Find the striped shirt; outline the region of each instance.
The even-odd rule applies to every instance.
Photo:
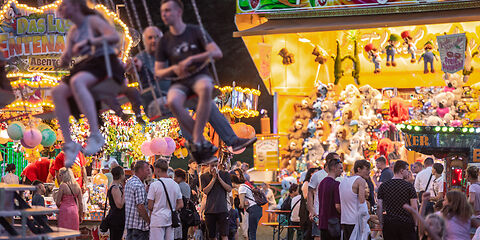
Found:
[[[133,175],[127,182],[125,186],[125,229],[136,229],[144,231],[149,231],[149,225],[140,215],[137,209],[137,204],[144,204],[146,209],[147,203],[147,194],[145,186],[142,182],[137,176]]]

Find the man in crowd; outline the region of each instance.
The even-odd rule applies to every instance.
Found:
[[[370,163],[365,160],[357,160],[354,164],[353,168],[354,172],[354,175],[343,179],[339,186],[341,209],[341,221],[343,233],[343,240],[349,240],[355,226],[358,222],[359,216],[368,215],[368,208],[366,202],[366,193],[367,183],[365,179],[369,179],[370,169]]]
[[[250,182],[250,176],[247,172],[249,169],[249,164],[245,162],[243,164],[242,162],[241,170],[243,171],[244,177],[246,181]]]
[[[413,177],[416,178],[417,174],[423,170],[423,165],[421,161],[417,161],[411,166],[411,170],[413,174]]]
[[[424,164],[425,169],[418,173],[416,177],[414,186],[417,193],[418,194],[419,194],[418,198],[421,199],[421,194],[423,194],[423,192],[430,192],[433,185],[432,182],[435,179],[431,179],[433,178],[432,167],[434,163],[433,158],[429,157],[428,157],[424,160]]]
[[[185,181],[187,175],[186,174],[185,170],[179,168],[174,171],[174,181],[179,185],[182,196],[185,200],[186,201],[189,201],[191,198],[192,192],[190,187]],[[188,233],[188,226],[182,222],[182,239],[187,239]],[[185,201],[184,203],[185,206]]]
[[[161,160],[155,162],[154,166],[155,176],[159,177],[158,181],[156,181],[150,184],[148,195],[148,208],[151,212],[150,231],[150,239],[157,239],[174,240],[174,232],[172,226],[172,210],[177,211],[184,207],[183,206],[182,193],[178,184],[168,176],[167,172],[169,168],[167,161]]]
[[[198,193],[199,181],[199,177],[197,171],[198,165],[196,161],[191,158],[190,158],[188,163],[187,180],[186,178],[187,183],[190,187],[192,193],[191,196],[192,201],[197,202],[199,194]]]
[[[414,186],[403,179],[408,178],[408,163],[399,159],[394,165],[394,177],[380,185],[378,192],[377,214],[382,228],[384,239],[390,239],[409,240],[417,238],[415,227],[415,222],[413,218],[403,207],[404,204],[409,204],[412,208],[417,209],[417,197]],[[384,210],[387,214],[383,214]]]
[[[340,240],[340,232],[335,234],[328,230],[331,223],[332,219],[337,220],[337,224],[340,225],[340,216],[341,210],[339,190],[339,182],[334,179],[338,178],[343,172],[343,163],[338,159],[334,159],[329,161],[327,165],[328,171],[328,175],[321,182],[318,188],[319,209],[318,216],[318,223],[322,240]]]
[[[22,171],[21,175],[24,182],[24,184],[28,184],[32,183],[37,180],[38,180],[42,182],[47,182],[51,164],[52,166],[52,161],[45,157],[43,157],[38,160],[34,162],[28,164],[26,168]]]
[[[228,218],[227,195],[233,189],[229,173],[222,170],[217,170],[217,163],[215,162],[208,165],[208,170],[200,176],[202,190],[207,196],[205,208],[205,222],[207,227],[209,239],[215,239],[218,235],[224,240],[228,239]]]
[[[150,219],[147,212],[147,193],[143,181],[152,173],[149,164],[145,161],[137,161],[134,166],[134,175],[130,178],[128,180],[125,186],[125,227],[127,230],[127,236],[126,240],[145,240],[149,239],[149,229]]]
[[[376,184],[377,189],[383,183],[393,178],[394,174],[390,168],[391,167],[388,167],[386,163],[386,159],[384,156],[380,156],[380,157],[376,159],[376,168],[380,171],[380,175],[378,178],[378,180],[374,175],[375,186]]]
[[[168,104],[170,109],[178,118],[182,128],[182,132],[184,137],[191,142],[196,143],[191,146],[191,152],[197,162],[209,161],[214,158],[210,157],[216,148],[210,144],[203,140],[203,126],[200,133],[198,127],[208,120],[223,141],[235,151],[239,150],[254,143],[257,138],[246,139],[238,138],[225,118],[218,110],[214,102],[210,99],[208,91],[199,91],[199,89],[206,90],[211,87],[208,81],[211,77],[206,69],[187,79],[191,83],[185,84],[186,80],[178,81],[170,87],[168,95]],[[197,26],[187,25],[182,21],[183,9],[183,3],[178,0],[163,0],[161,4],[162,8],[162,19],[169,27],[169,31],[161,40],[156,51],[155,76],[160,79],[174,75],[185,75],[187,68],[198,66],[202,62],[211,57],[216,58],[221,58],[222,54],[217,45],[207,36],[207,43],[203,43],[203,39]],[[184,105],[186,98],[194,95],[192,90],[195,90],[199,100],[197,108],[197,117],[195,122],[191,117],[186,110]],[[194,127],[197,120],[198,122],[197,127]],[[206,109],[207,111],[199,109]]]
[[[444,169],[444,166],[440,163],[434,163],[432,167],[432,172],[434,176],[432,187],[430,191],[431,195],[431,201],[435,202],[444,198],[444,178],[442,174]]]
[[[325,159],[326,163],[325,164],[325,168],[319,171],[312,175],[308,187],[308,192],[307,205],[309,213],[309,216],[313,223],[312,226],[312,236],[314,236],[314,239],[319,240],[320,238],[320,229],[318,228],[318,224],[314,220],[318,218],[319,206],[318,192],[318,188],[320,184],[328,174],[328,168],[327,168],[329,161],[334,160],[340,160],[340,156],[334,152],[330,152],[332,153],[328,153]]]
[[[479,171],[478,167],[474,166],[469,166],[467,169],[467,179],[471,184],[469,188],[468,201],[471,205],[473,207],[474,215],[476,216],[480,215],[480,184],[478,180],[478,175]]]
[[[75,179],[80,186],[82,190],[82,192],[85,192],[85,188],[84,183],[86,183],[86,179],[87,175],[85,167],[86,163],[86,160],[82,152],[79,152],[75,161],[71,169],[75,178]],[[65,156],[63,151],[56,156],[56,157],[50,168],[49,172],[51,176],[54,176],[58,183],[58,174],[60,169],[64,167],[65,167]]]

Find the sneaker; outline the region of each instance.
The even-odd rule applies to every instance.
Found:
[[[254,137],[249,139],[243,138],[237,138],[237,139],[232,146],[231,145],[233,151],[237,151],[249,146],[257,141],[257,139],[258,138]]]
[[[101,150],[105,143],[105,141],[103,137],[100,133],[96,134],[91,134],[87,142],[87,146],[85,147],[83,152],[86,156],[90,156],[95,154],[99,152]]]
[[[194,144],[190,142],[187,142],[186,146],[188,147],[187,148],[191,154],[192,158],[199,164],[206,164],[211,162],[214,161],[213,156],[218,150],[218,148],[214,145],[207,141],[204,142],[200,144]]]
[[[64,144],[63,149],[65,157],[65,167],[67,168],[71,168],[75,162],[76,158],[82,147],[80,144],[73,142],[68,143]]]

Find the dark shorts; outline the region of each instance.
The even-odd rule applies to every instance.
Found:
[[[415,224],[413,223],[395,222],[385,222],[383,226],[383,233],[384,239],[393,240],[416,240],[418,236],[415,228]]]
[[[207,78],[211,80],[212,80],[212,78],[209,74],[204,72],[201,72],[197,74],[188,78],[172,82],[171,86],[169,91],[174,89],[178,90],[182,92],[188,97],[195,95],[195,93],[193,90],[194,84],[199,80],[203,78]]]
[[[205,221],[208,233],[208,237],[210,238],[214,238],[218,235],[223,236],[228,236],[229,234],[228,216],[229,216],[228,212],[224,212],[226,213],[205,214]]]
[[[70,74],[64,77],[63,81],[69,85],[71,76],[73,76],[77,73],[84,71],[84,72],[88,72],[95,76],[100,82],[106,79],[108,74],[107,73],[106,65],[104,56],[97,57],[88,58],[75,64],[70,70]],[[120,84],[123,84],[125,78],[123,66],[121,65],[120,61],[116,56],[112,54],[113,55],[109,55],[112,71],[112,76],[115,81]]]

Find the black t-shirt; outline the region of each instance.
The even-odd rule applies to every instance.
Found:
[[[163,62],[167,62],[171,65],[175,65],[179,63],[188,57],[202,53],[206,51],[204,40],[201,30],[198,26],[194,25],[187,24],[185,29],[183,33],[179,35],[174,35],[169,31],[161,38],[158,44],[156,55],[156,61]],[[212,41],[211,37],[207,34],[207,44],[211,43]],[[201,63],[197,63],[197,67],[203,64]]]
[[[387,168],[383,169],[381,173],[379,178],[379,182],[382,182],[383,183],[393,178],[394,175],[392,171],[388,166]]]
[[[410,200],[418,198],[417,197],[414,185],[402,179],[391,179],[381,184],[379,188],[378,195],[378,199],[382,199],[383,203],[383,208],[386,212],[386,215],[384,217],[384,222],[392,223],[400,221],[406,223],[414,223],[414,220],[410,213],[407,212],[403,207],[404,204],[410,204]]]
[[[209,193],[207,195],[207,199],[205,209],[205,213],[224,213],[228,212],[227,203],[227,192],[222,186],[218,179],[217,179]],[[212,175],[208,172],[201,175],[201,180],[202,192],[209,183],[212,179]],[[231,186],[231,182],[230,175],[225,171],[219,171],[219,175],[225,183]]]

